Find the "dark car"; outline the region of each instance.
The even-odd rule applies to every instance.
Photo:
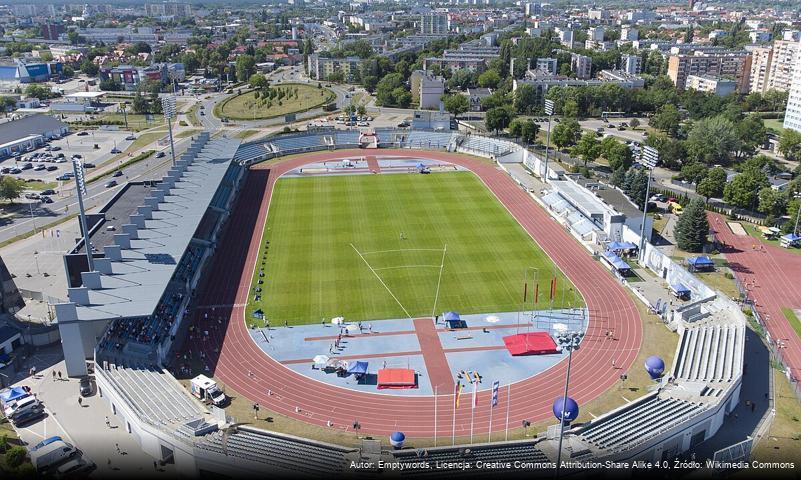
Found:
[[[160,151],[154,156],[157,158],[162,158],[166,156],[165,152],[161,151]]]
[[[52,146],[51,151],[60,151],[61,149],[61,147],[59,146]]]
[[[118,185],[117,181],[113,180],[106,182],[105,187],[106,188],[111,188]]]
[[[112,148],[110,152],[112,154],[118,154],[122,151],[115,147],[116,148]]]
[[[58,167],[54,165],[50,165],[46,167],[47,172],[48,171],[54,171],[58,170]]]
[[[83,158],[82,155],[78,154],[73,154],[71,158],[76,159],[81,159]]]
[[[57,177],[56,176],[56,180],[61,181],[68,181],[72,178],[71,177],[65,174],[63,174]]]
[[[125,140],[136,140],[136,136],[134,135],[130,135],[126,137],[125,136]]]
[[[24,170],[32,169],[33,168],[33,164],[31,163],[26,163],[22,165],[21,169]]]
[[[86,131],[81,131],[76,134],[78,136],[87,136],[90,134]]]
[[[87,162],[83,164],[84,169],[85,168],[95,168],[96,166],[95,164],[90,162]]]
[[[46,189],[41,192],[41,195],[55,195],[56,193],[56,191],[52,189]]]
[[[119,177],[123,175],[123,172],[120,170],[118,170],[114,172],[113,177]]]
[[[81,397],[88,397],[94,394],[95,388],[94,382],[91,377],[85,376],[81,378],[79,385],[80,393]]]
[[[10,167],[2,167],[4,168],[0,169],[0,173],[5,174],[6,174],[10,173],[11,169]]]
[[[22,169],[18,168],[11,168],[10,173],[13,174],[18,174],[22,173]]]
[[[41,202],[46,204],[50,204],[54,202],[49,196],[40,196],[40,200]]]

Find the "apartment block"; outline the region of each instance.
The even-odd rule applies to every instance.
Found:
[[[767,91],[768,84],[773,55],[773,47],[757,47],[751,50],[752,57],[749,92],[752,93],[756,92],[761,93]]]
[[[792,81],[789,91],[788,102],[784,119],[783,128],[790,129],[801,132],[801,76],[795,75]],[[794,70],[801,72],[801,52],[799,52],[794,59]]]
[[[591,57],[583,55],[577,54],[571,54],[571,70],[575,75],[577,79],[587,79],[591,78],[592,68],[592,61]]]
[[[443,35],[449,33],[448,18],[447,14],[435,13],[427,13],[425,14],[421,14],[420,23],[420,34],[425,35]]]
[[[712,93],[718,96],[726,96],[736,91],[737,85],[734,80],[721,78],[708,75],[688,75],[686,83],[686,88],[698,91]]]
[[[641,56],[636,55],[625,54],[621,56],[621,62],[620,69],[628,74],[632,75],[636,75],[641,73]]]
[[[797,58],[801,49],[801,42],[795,41],[776,40],[773,45],[773,52],[766,86],[764,91],[772,90],[785,91],[789,91],[791,87],[794,77],[801,72],[797,67]]]
[[[442,95],[444,95],[444,90],[445,81],[443,77],[433,75],[429,72],[418,70],[413,72],[410,78],[412,98],[418,103],[420,109],[438,109],[440,104]]]
[[[336,72],[341,72],[346,80],[351,80],[360,67],[362,60],[358,57],[334,58],[320,57],[319,54],[310,54],[308,60],[308,73],[311,78],[318,80],[326,80]]]
[[[708,75],[725,78],[731,78],[735,80],[738,93],[747,93],[750,86],[751,56],[748,52],[718,53],[710,53],[697,52],[691,55],[686,54],[670,55],[668,63],[668,75],[679,90],[685,90],[688,75]]]

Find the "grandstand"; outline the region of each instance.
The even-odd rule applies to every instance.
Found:
[[[66,349],[82,345],[83,331],[101,338],[94,351],[98,387],[148,454],[159,460],[173,460],[181,471],[235,476],[273,471],[309,476],[344,473],[349,459],[358,459],[360,451],[232,424],[234,420],[204,409],[163,367],[187,330],[180,327],[193,290],[211,253],[246,174],[244,166],[286,154],[333,148],[353,148],[358,142],[358,130],[307,132],[279,135],[241,145],[233,140],[201,138],[182,159],[183,164],[152,188],[158,201],[136,198],[130,226],[122,229],[124,235],[102,249],[104,257],[97,259],[101,268],[120,279],[81,270],[76,277],[84,283],[70,289],[70,304],[56,306]],[[675,457],[714,434],[738,402],[744,355],[745,319],[737,306],[726,298],[705,294],[697,301],[675,310],[669,324],[681,334],[674,363],[648,394],[584,424],[573,425],[565,434],[563,460],[661,460]],[[527,441],[382,452],[383,459],[409,461],[510,461],[543,462],[556,460],[557,438],[550,433]],[[379,146],[458,150],[493,158],[518,152],[521,146],[489,137],[446,132],[392,129],[378,129]],[[596,223],[554,191],[542,199],[553,215],[573,228],[598,231]],[[135,273],[137,265],[150,253],[142,242],[154,233],[170,237],[166,244],[171,258],[153,257],[147,263],[150,274]],[[179,205],[188,212],[175,227],[166,227],[163,214]],[[419,471],[403,470],[402,476],[452,475],[454,470]],[[133,287],[120,284],[129,278],[146,287]],[[110,290],[104,297],[94,285]]]

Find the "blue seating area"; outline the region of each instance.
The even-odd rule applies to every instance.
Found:
[[[498,156],[504,155],[510,152],[510,148],[505,142],[501,142],[487,137],[468,135],[461,145],[461,147],[486,153],[491,155]]]
[[[344,132],[337,132],[334,136],[334,140],[336,145],[354,145],[358,144],[360,133],[356,131],[346,131]]]
[[[442,465],[453,463],[453,469],[444,468],[432,471],[423,469],[412,469],[403,471],[402,476],[412,476],[416,478],[424,478],[428,476],[438,476],[461,473],[458,462],[512,462],[519,461],[547,463],[549,458],[531,442],[521,443],[496,444],[465,447],[449,447],[430,449],[402,450],[392,453],[396,460],[408,462],[412,462],[424,460],[430,462],[438,462]]]
[[[270,153],[272,153],[268,143],[262,142],[257,143],[249,143],[240,145],[233,159],[234,162],[239,163],[250,161]]]
[[[276,137],[272,139],[272,144],[279,148],[279,152],[301,151],[317,149],[325,144],[321,135],[311,134],[313,135],[307,135],[288,137]]]
[[[233,190],[230,184],[222,183],[210,202],[210,206],[221,209],[226,209]]]
[[[437,132],[415,131],[411,131],[408,136],[407,143],[411,148],[446,148],[452,139],[453,134],[449,132]]]

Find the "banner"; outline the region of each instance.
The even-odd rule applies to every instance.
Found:
[[[494,408],[498,403],[499,385],[500,387],[499,381],[495,381],[493,384],[492,389],[492,395],[491,406]]]

